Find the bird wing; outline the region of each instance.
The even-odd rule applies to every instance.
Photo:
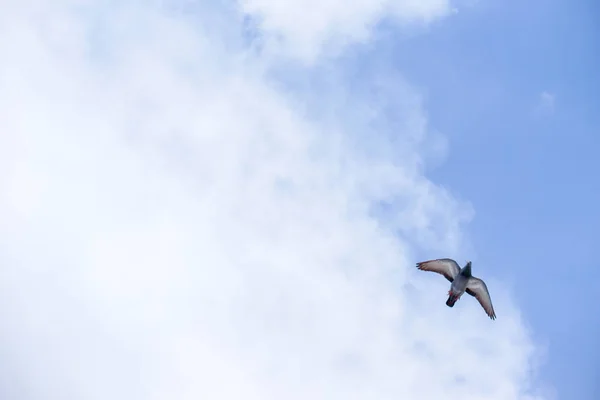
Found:
[[[490,295],[486,285],[484,281],[478,278],[474,277],[470,277],[467,284],[466,292],[470,295],[476,297],[476,298],[484,309],[487,314],[492,320],[496,318],[495,312],[492,303]]]
[[[460,268],[458,264],[454,260],[447,258],[442,259],[438,259],[421,262],[416,265],[419,270],[435,272],[440,274],[444,276],[448,281],[453,282],[455,277],[460,273]]]

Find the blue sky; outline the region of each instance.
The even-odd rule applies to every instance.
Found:
[[[448,136],[450,151],[443,165],[428,171],[428,176],[473,203],[476,215],[467,228],[475,250],[474,271],[494,275],[511,283],[516,297],[538,340],[547,341],[549,354],[541,376],[552,382],[562,398],[594,399],[600,394],[597,381],[600,376],[600,316],[596,302],[600,287],[597,252],[597,231],[600,224],[599,136],[600,114],[600,6],[592,1],[536,1],[525,4],[518,2],[480,1],[474,6],[439,24],[424,35],[391,45],[398,66],[412,82],[425,89],[430,124]],[[542,113],[534,112],[544,91],[555,96],[554,108]]]

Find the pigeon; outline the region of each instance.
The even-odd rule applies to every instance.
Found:
[[[451,284],[450,289],[448,293],[449,297],[445,304],[449,307],[453,307],[457,300],[466,292],[477,299],[487,314],[492,320],[496,319],[496,315],[491,300],[487,287],[484,281],[471,275],[471,261],[468,261],[465,266],[461,269],[455,260],[444,258],[420,262],[416,265],[419,270],[436,272],[444,276]]]

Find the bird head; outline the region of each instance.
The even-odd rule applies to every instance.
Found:
[[[469,276],[471,276],[471,261],[468,261],[465,266],[463,271],[464,275]]]

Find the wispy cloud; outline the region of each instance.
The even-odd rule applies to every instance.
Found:
[[[538,102],[535,108],[535,114],[538,116],[552,114],[555,109],[556,95],[548,91],[544,91],[540,93],[538,98]]]
[[[475,301],[468,300],[451,310],[444,305],[446,285],[440,278],[415,274],[414,254],[425,249],[460,255],[462,226],[471,210],[423,176],[419,155],[428,135],[425,113],[414,89],[404,84],[392,91],[352,90],[342,78],[343,64],[327,70],[329,85],[311,87],[307,92],[282,89],[263,73],[284,55],[275,50],[257,54],[246,52],[239,14],[214,4],[195,4],[181,10],[132,2],[102,3],[67,1],[6,1],[0,20],[0,221],[0,313],[4,328],[0,338],[1,366],[15,378],[0,382],[0,397],[16,399],[416,399],[533,399],[530,376],[534,346],[506,289],[489,277],[499,320],[490,322]],[[429,19],[446,14],[447,2],[391,2],[376,9],[371,3],[317,2],[313,11],[308,3],[244,2],[241,9],[264,21],[259,34],[288,37],[301,54],[319,62],[321,44],[335,31],[352,43],[356,33],[380,16]],[[385,224],[374,217],[373,208],[382,202],[394,205],[394,216]],[[341,100],[318,103],[319,115],[300,105],[319,98]],[[315,26],[307,16],[321,14]],[[385,112],[392,101],[395,113]]]

